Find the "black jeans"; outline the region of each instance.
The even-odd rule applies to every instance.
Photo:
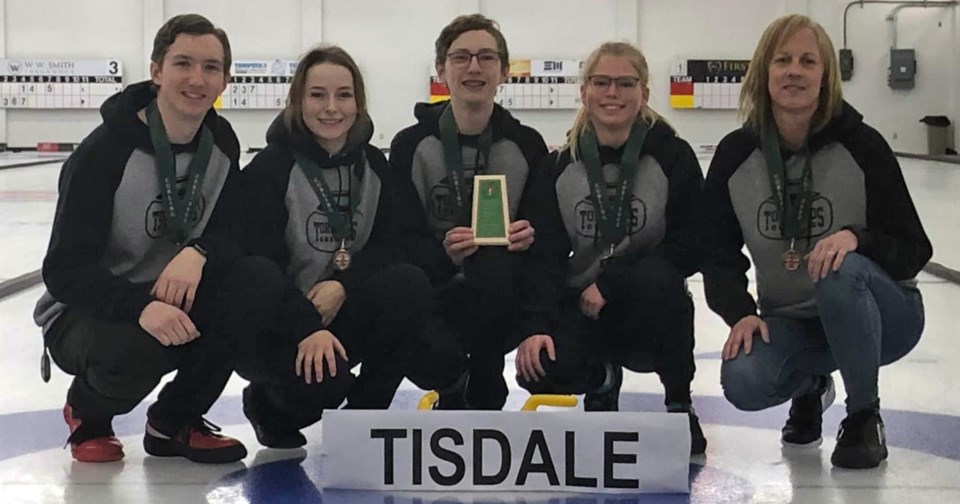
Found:
[[[640,372],[657,372],[666,390],[666,403],[690,403],[690,386],[695,370],[694,356],[693,303],[686,289],[683,277],[669,261],[655,256],[648,256],[639,260],[629,271],[630,278],[621,284],[633,286],[626,292],[619,292],[617,297],[608,301],[595,321],[582,314],[579,307],[580,291],[570,289],[563,298],[558,326],[553,337],[557,361],[550,361],[545,351],[541,352],[541,362],[547,375],[538,382],[525,382],[518,376],[519,384],[532,393],[582,394],[599,387],[605,378],[604,367],[607,362]]]
[[[295,361],[302,335],[291,334],[291,326],[283,318],[283,295],[289,295],[288,281],[274,263],[260,258],[261,263],[254,282],[259,293],[247,297],[249,305],[241,308],[258,312],[263,323],[240,342],[237,366],[238,374],[249,380],[257,396],[269,403],[256,405],[261,411],[268,410],[272,422],[300,429],[318,421],[325,409],[336,408],[346,399],[348,409],[386,409],[413,361],[411,356],[419,351],[419,337],[426,319],[432,308],[429,280],[419,268],[406,264],[393,265],[372,274],[347,293],[345,301],[329,329],[345,348],[349,361],[336,356],[337,376],[332,378],[325,367],[322,381],[306,384],[302,376],[295,376]],[[360,375],[354,376],[349,370],[362,363]],[[303,295],[294,289],[293,295]]]
[[[219,278],[206,275],[201,280],[195,304],[189,315],[201,334],[200,338],[183,345],[165,347],[137,324],[97,319],[81,310],[68,308],[47,332],[46,339],[52,359],[64,371],[75,376],[68,392],[67,400],[77,417],[104,419],[129,412],[153,390],[165,374],[177,370],[176,377],[162,388],[156,403],[150,407],[149,417],[158,419],[165,425],[178,426],[204,415],[221,394],[234,368],[236,341],[244,328],[250,326],[249,315],[230,311],[245,291],[244,285],[250,268],[249,259],[240,259]]]
[[[453,382],[465,371],[469,371],[469,380],[466,395],[467,402],[473,408],[487,410],[501,410],[509,392],[503,376],[504,355],[517,346],[515,330],[518,320],[518,311],[516,276],[519,271],[520,255],[506,251],[506,247],[481,247],[476,253],[465,260],[463,273],[435,289],[435,310],[427,325],[425,339],[430,350],[421,356],[417,366],[418,374],[435,367],[438,362],[446,363],[442,381],[434,374],[435,383],[430,388],[422,384],[426,381],[411,375],[411,381],[424,388],[442,389]]]

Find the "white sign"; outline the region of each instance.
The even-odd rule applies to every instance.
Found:
[[[123,70],[121,62],[116,59],[94,60],[46,59],[0,59],[0,108],[60,109],[78,108],[82,109],[99,108],[105,100],[122,89]]]
[[[282,109],[285,105],[290,85],[298,63],[296,60],[273,59],[275,60],[235,60],[232,64],[230,81],[220,99],[215,103],[215,107],[222,109]]]
[[[672,413],[614,413],[381,411],[341,411],[326,412],[323,424],[323,460],[321,477],[325,488],[372,490],[556,491],[586,493],[689,493],[690,434],[687,415]]]
[[[11,76],[81,76],[85,77],[102,76],[122,76],[122,64],[118,59],[97,60],[42,59],[0,59],[0,75]]]

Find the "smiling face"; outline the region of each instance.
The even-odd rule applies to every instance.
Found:
[[[157,99],[161,109],[174,114],[181,120],[202,120],[225,88],[228,76],[225,70],[224,49],[218,38],[211,34],[198,35],[180,34],[169,47],[165,55],[160,63],[152,62],[150,68],[152,81],[158,86]]]
[[[786,40],[783,45],[776,50],[769,64],[768,90],[771,98],[771,107],[776,110],[792,112],[815,111],[818,105],[824,74],[824,66],[815,32],[808,28],[802,28]]]
[[[311,67],[307,73],[302,106],[302,120],[317,141],[329,154],[334,154],[340,150],[346,142],[347,136],[358,116],[358,108],[352,74],[348,68],[332,63],[321,63]]]
[[[639,74],[629,58],[607,54],[600,57],[587,78],[587,82],[581,85],[581,99],[589,119],[596,129],[615,130],[630,128],[648,99],[649,91],[643,85]]]
[[[480,105],[492,103],[499,85],[505,81],[509,69],[503,68],[495,38],[485,30],[466,31],[452,42],[442,65],[437,65],[438,76],[443,79],[450,91],[451,99],[467,105]]]

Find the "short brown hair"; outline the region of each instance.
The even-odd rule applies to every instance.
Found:
[[[748,128],[760,133],[776,125],[770,123],[771,98],[768,90],[769,74],[769,67],[775,53],[791,37],[804,28],[811,30],[815,34],[824,71],[818,106],[811,120],[810,132],[817,132],[827,125],[831,119],[840,113],[843,101],[838,60],[831,39],[821,25],[807,16],[798,14],[794,14],[781,17],[772,22],[763,33],[754,53],[742,86],[739,100],[740,116]]]
[[[303,99],[305,95],[307,76],[310,69],[319,64],[328,63],[344,67],[351,72],[358,116],[366,115],[366,104],[365,87],[362,75],[358,66],[350,55],[343,49],[337,46],[324,46],[311,49],[299,60],[296,70],[290,85],[287,101],[283,114],[285,127],[291,132],[307,132],[308,129],[303,120],[302,114],[303,108]]]
[[[458,37],[467,32],[480,30],[488,32],[495,40],[500,58],[502,70],[506,71],[509,67],[509,54],[506,41],[497,22],[480,14],[460,15],[443,28],[435,43],[435,63],[438,67],[443,65],[451,45]]]
[[[229,74],[232,63],[232,55],[229,40],[224,30],[213,25],[211,21],[199,14],[185,14],[171,17],[158,31],[154,39],[151,61],[162,66],[163,60],[170,47],[180,34],[197,35],[215,35],[222,45],[224,57],[224,75]]]

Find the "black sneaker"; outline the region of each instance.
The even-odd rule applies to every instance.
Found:
[[[469,379],[469,373],[464,373],[454,384],[443,390],[438,391],[439,398],[434,406],[434,410],[466,410],[471,409],[467,402],[466,396]]]
[[[842,468],[857,469],[875,468],[889,456],[885,441],[884,425],[879,412],[879,403],[875,405],[849,415],[842,421],[838,435],[836,447],[831,457],[831,461],[834,466]]]
[[[789,416],[782,430],[781,443],[785,445],[812,447],[821,445],[822,439],[822,413],[834,402],[836,395],[835,385],[831,375],[822,377],[822,384],[817,392],[794,398],[790,409]]]
[[[689,404],[672,404],[666,409],[670,413],[685,413],[688,415],[691,438],[691,455],[700,455],[705,453],[707,445],[707,441],[700,425],[699,419],[695,412],[694,408]]]
[[[271,420],[277,417],[276,412],[270,412],[264,396],[252,383],[243,389],[243,413],[250,422],[259,443],[265,447],[279,449],[292,449],[301,447],[306,444],[306,439],[298,429],[291,427],[285,427],[281,423]]]
[[[165,457],[182,456],[194,462],[216,464],[237,462],[247,456],[247,450],[240,441],[234,438],[219,434],[221,428],[200,417],[172,431],[163,432],[159,422],[148,418],[143,443],[144,448],[147,453],[154,456]]]
[[[584,398],[584,411],[619,411],[619,395],[623,379],[623,374],[622,367],[608,362],[605,366],[606,376],[602,385],[597,389],[586,394]]]

